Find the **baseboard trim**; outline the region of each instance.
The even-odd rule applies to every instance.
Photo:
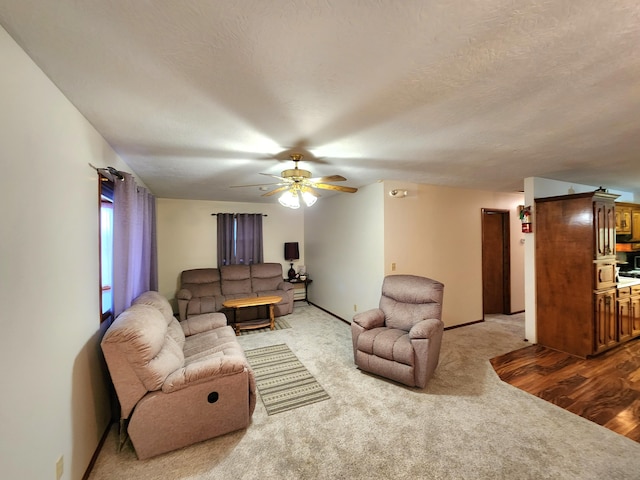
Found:
[[[82,475],[82,480],[88,480],[90,474],[95,464],[112,426],[114,424],[111,422],[109,422],[100,440],[85,472],[83,476]]]
[[[350,325],[351,323],[343,318],[320,306],[312,302],[307,302],[310,304],[330,315]],[[485,322],[484,318],[479,320],[473,321],[462,324],[446,327],[445,326],[444,330],[449,330],[462,327]]]
[[[345,323],[349,324],[352,323],[326,309],[312,302],[307,302],[311,305],[312,305],[328,314],[340,320]]]
[[[482,319],[481,319],[479,320],[473,321],[465,323],[452,326],[445,327],[444,330],[450,330],[475,324],[482,323],[486,320]]]

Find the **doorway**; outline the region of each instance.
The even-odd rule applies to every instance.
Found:
[[[508,210],[486,209],[482,208],[482,274],[483,296],[483,314],[511,314],[510,267],[510,227]]]

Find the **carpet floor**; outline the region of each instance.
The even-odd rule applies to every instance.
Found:
[[[328,400],[269,416],[259,400],[249,428],[143,461],[138,461],[129,441],[119,453],[117,428],[111,430],[89,478],[93,480],[116,479],[350,479],[594,479],[638,480],[640,476],[640,444],[500,381],[489,362],[491,358],[525,346],[523,315],[493,316],[485,322],[445,331],[439,365],[426,389],[412,389],[360,371],[353,364],[350,326],[312,306],[296,306],[293,314],[286,317],[292,328],[259,335],[240,336],[239,340],[245,351],[285,342],[332,398]]]

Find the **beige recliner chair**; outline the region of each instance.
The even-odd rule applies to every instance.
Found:
[[[139,459],[147,458],[246,427],[250,424],[256,401],[255,379],[233,329],[226,325],[226,317],[219,312],[194,316],[182,322],[177,321],[167,300],[157,292],[148,291],[136,298],[133,305],[120,314],[104,335],[101,346],[121,407],[121,445],[128,433]]]
[[[392,275],[384,278],[379,308],[366,311],[354,316],[351,328],[355,363],[361,370],[379,375],[412,387],[424,388],[431,377],[438,363],[444,327],[441,317],[444,285],[432,279],[411,275]]]

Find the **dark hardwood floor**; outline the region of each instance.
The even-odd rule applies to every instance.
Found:
[[[502,380],[514,386],[627,437],[640,443],[640,339],[635,339],[594,358],[582,359],[538,345],[529,346],[491,359],[492,366]]]

